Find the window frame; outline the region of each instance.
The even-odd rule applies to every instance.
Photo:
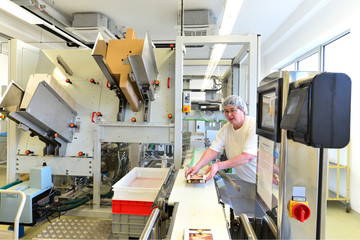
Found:
[[[319,53],[318,66],[318,71],[324,72],[325,62],[325,47],[330,44],[347,35],[350,34],[350,29],[347,30],[337,35],[317,46],[309,51],[305,52],[304,54],[300,55],[282,66],[277,69],[281,71],[285,68],[293,64],[295,65],[295,71],[299,71],[299,62],[309,57],[314,54]]]

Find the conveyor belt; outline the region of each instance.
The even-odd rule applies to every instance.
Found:
[[[202,202],[217,204],[218,202],[218,198],[216,190],[214,181],[213,179],[204,184],[190,184],[186,183],[185,174],[185,169],[179,169],[173,188],[168,201],[168,205],[173,205],[177,202],[179,202],[204,203]]]
[[[178,204],[176,204],[175,209],[173,214],[175,217],[173,222],[170,227],[170,234],[168,239],[185,239],[184,236],[185,229],[210,229],[213,235],[213,239],[218,239],[225,240],[230,238],[224,212],[222,205],[213,203],[201,203],[181,202]]]
[[[179,170],[171,193],[168,200],[168,205],[175,205],[171,225],[169,230],[168,239],[184,239],[184,232],[188,229],[211,229],[214,239],[230,239],[227,223],[223,206],[219,202],[214,179],[209,180],[206,184],[190,184],[186,182],[185,175],[185,171],[190,164],[192,156],[184,160],[184,168]],[[198,162],[204,150],[196,150],[195,153],[193,166]],[[200,170],[200,172],[204,172],[206,170],[207,166]]]

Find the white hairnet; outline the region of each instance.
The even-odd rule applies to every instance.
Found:
[[[247,107],[245,101],[240,97],[236,95],[231,95],[227,97],[226,97],[222,104],[223,108],[230,105],[240,108],[246,115],[248,112]]]

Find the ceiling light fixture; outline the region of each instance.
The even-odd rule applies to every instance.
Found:
[[[24,21],[30,24],[43,24],[44,22],[43,20],[35,16],[29,12],[18,5],[14,3],[9,0],[2,0],[2,1],[0,4],[0,9],[1,9],[7,12]]]
[[[219,30],[219,35],[223,36],[224,35],[230,35],[235,23],[242,5],[243,4],[243,0],[227,0],[226,3],[222,20]]]
[[[226,35],[230,35],[234,26],[242,5],[243,4],[243,0],[227,0],[226,3],[222,20],[219,30],[219,35],[222,36]],[[205,75],[205,80],[209,80],[213,73],[218,63],[219,62],[226,47],[226,44],[215,44],[212,51],[208,67],[207,68]]]
[[[89,48],[84,44],[58,28],[56,26],[49,23],[43,20],[35,15],[24,9],[15,3],[14,3],[9,0],[1,0],[0,7],[3,10],[24,21],[30,24],[38,25],[42,25],[61,35],[71,41],[80,46],[87,48]]]

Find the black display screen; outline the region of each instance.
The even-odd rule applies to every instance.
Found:
[[[296,129],[298,125],[301,113],[308,93],[309,87],[303,87],[305,88],[300,88],[292,90],[290,90],[290,92],[287,102],[288,100],[285,110],[281,123],[280,128],[292,131],[296,131],[298,129]],[[306,110],[307,112],[307,107]],[[306,118],[305,121],[306,123]]]
[[[261,127],[269,130],[273,132],[275,128],[275,106],[276,94],[274,91],[272,92],[262,94],[261,98],[261,107],[262,109],[261,114],[262,112],[261,120],[261,124],[260,122]]]
[[[258,87],[257,94],[257,100],[258,98],[257,107],[257,124],[256,133],[261,136],[265,137],[273,141],[280,142],[280,124],[281,116],[278,114],[282,112],[281,107],[282,81],[284,80],[281,78],[276,78],[263,85]]]

